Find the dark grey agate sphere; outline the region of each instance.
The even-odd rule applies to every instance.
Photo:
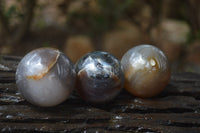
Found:
[[[100,103],[108,101],[114,98],[120,91],[123,87],[124,81],[124,75],[121,68],[121,65],[117,58],[110,54],[106,52],[99,51],[95,51],[87,54],[80,58],[76,64],[75,68],[77,73],[77,80],[78,78],[77,85],[77,91],[82,98],[86,101],[94,103]]]

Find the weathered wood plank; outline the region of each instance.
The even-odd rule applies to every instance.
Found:
[[[15,81],[15,73],[11,72],[1,72],[0,75],[0,83],[14,83]]]
[[[126,125],[124,122],[112,123],[106,122],[108,123],[86,123],[88,122],[82,123],[77,123],[73,124],[67,123],[39,123],[41,122],[33,123],[8,123],[4,122],[0,123],[0,127],[2,132],[9,131],[13,131],[14,132],[18,131],[31,132],[29,131],[36,132],[34,131],[43,132],[61,132],[59,131],[68,132],[89,132],[86,130],[90,130],[94,128],[95,128],[95,132],[98,132],[98,130],[103,130],[109,132],[114,131],[133,132],[151,132],[162,133],[160,132],[166,133],[164,132],[173,133],[186,133],[190,132],[195,133],[199,133],[200,129],[199,127],[188,127],[184,125],[183,127],[177,126],[178,125],[171,126],[155,124],[150,123],[146,121],[127,121],[126,119]]]
[[[0,56],[0,132],[76,132],[74,133],[85,132],[89,133],[98,132],[118,133],[133,132],[148,132],[163,133],[167,132],[172,133],[186,133],[191,132],[196,133],[200,133],[200,75],[192,73],[178,73],[172,74],[171,81],[164,91],[157,97],[145,99],[134,97],[124,90],[120,94],[119,96],[109,103],[98,105],[90,105],[79,98],[75,93],[65,102],[55,107],[49,108],[42,108],[32,105],[22,98],[20,94],[17,92],[17,88],[15,84],[15,71],[18,63],[21,59],[20,57],[8,56]]]
[[[145,114],[140,112],[132,113],[121,113],[123,112],[117,113],[109,112],[109,111],[87,105],[80,106],[72,105],[66,105],[64,104],[59,106],[52,108],[45,109],[32,106],[22,105],[4,105],[0,107],[0,116],[1,116],[0,120],[3,121],[8,121],[12,119],[14,121],[27,121],[30,119],[37,120],[41,119],[41,121],[59,120],[63,119],[64,120],[68,119],[69,121],[73,119],[104,119],[106,120],[111,119],[116,116],[119,116],[119,119],[122,118],[124,119],[130,117],[137,117],[141,120],[141,117],[145,119],[150,119],[154,118],[150,116],[155,116],[157,120],[158,119],[163,120],[165,114],[165,118],[169,117],[171,119],[174,117],[177,122],[179,122],[178,116],[180,116],[181,120],[190,120],[191,117],[191,122],[200,122],[198,118],[200,118],[200,115],[198,111],[192,112],[172,113],[168,113],[168,115],[166,115],[166,113],[152,113],[151,111]],[[160,118],[158,117],[161,116]],[[171,117],[168,116],[173,116]]]
[[[173,112],[177,113],[188,112],[200,112],[200,101],[195,99],[194,97],[184,96],[168,96],[168,97],[149,99],[135,98],[123,99],[119,99],[117,98],[110,103],[109,103],[105,105],[99,105],[96,107],[106,110],[110,112],[118,113],[122,112],[130,113],[130,112],[134,113],[138,112],[143,113],[147,113],[149,112],[156,113],[166,112],[164,113]],[[0,96],[0,101],[1,105],[7,105],[14,104],[19,105],[23,104],[25,105],[28,103],[18,94],[20,93],[15,94],[3,93]],[[78,107],[84,105],[80,98],[71,98],[65,102],[66,106],[69,104],[69,105],[74,104]]]
[[[1,55],[0,58],[0,71],[7,71],[11,72],[15,71],[19,62],[22,58],[20,57],[15,56],[11,56]]]

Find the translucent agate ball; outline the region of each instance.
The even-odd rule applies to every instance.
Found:
[[[125,76],[125,89],[132,94],[136,96],[145,98],[150,97],[156,96],[157,95],[165,88],[169,81],[171,73],[170,70],[170,66],[167,58],[165,54],[158,48],[154,46],[150,45],[139,45],[135,47],[134,47],[126,52],[122,58],[121,63],[122,63],[123,69]]]
[[[24,98],[31,103],[38,106],[47,107],[54,106],[59,104],[67,99],[74,88],[76,77],[76,75],[74,67],[72,63],[67,56],[66,56],[58,50],[57,49],[47,48],[41,48],[30,52],[22,59],[18,65],[16,72],[16,83],[19,91]]]

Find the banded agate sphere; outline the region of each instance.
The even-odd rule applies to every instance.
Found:
[[[169,81],[171,73],[170,70],[170,66],[166,55],[158,48],[154,46],[150,45],[139,45],[135,47],[134,47],[126,52],[123,56],[121,60],[122,65],[125,76],[125,87],[127,91],[136,96],[145,98],[150,97],[156,96],[157,95],[165,88]]]

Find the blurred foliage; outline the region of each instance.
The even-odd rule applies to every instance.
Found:
[[[8,23],[8,25],[16,26],[19,22],[20,21],[24,19],[24,11],[23,6],[24,8],[25,4],[23,0],[16,0],[17,2],[17,4],[14,2],[9,5],[5,8],[5,1],[1,1],[2,8],[1,6],[1,8],[4,13],[5,16],[7,20],[6,20]]]
[[[196,31],[198,32],[195,34],[191,33],[191,31],[188,35],[187,42],[188,45],[195,41],[196,40],[200,40],[200,31]]]
[[[21,0],[11,1],[13,0],[8,1],[4,0],[0,0],[0,20],[1,32],[0,34],[2,38],[1,37],[0,43],[2,43],[8,45],[9,45],[10,48],[9,48],[11,51],[11,47],[15,44],[19,43],[24,36],[25,36],[29,29],[30,28],[33,17],[35,4],[36,4],[36,0]]]
[[[160,1],[154,0],[139,0],[141,1],[133,0],[96,0],[99,10],[97,11],[91,10],[89,3],[91,2],[89,0],[84,3],[83,9],[73,11],[66,14],[68,30],[75,32],[85,33],[91,35],[98,35],[103,33],[114,28],[116,23],[121,19],[125,19],[137,25],[142,29],[144,21],[150,21],[146,22],[147,26],[144,30],[150,30],[157,25],[164,19],[168,18],[178,20],[184,21],[188,23],[194,32],[189,37],[189,42],[193,39],[199,38],[198,32],[196,31],[200,30],[200,25],[197,20],[200,15],[198,15],[200,12],[198,8],[194,10],[192,7],[200,2],[191,3],[192,0],[179,0],[175,1],[169,0],[164,0]],[[143,17],[148,14],[143,13],[145,6],[149,8],[149,14],[152,19],[146,20]],[[191,18],[191,15],[194,11],[196,13]]]
[[[142,29],[141,23],[146,20],[140,18],[145,14],[141,13],[147,5],[150,9],[149,11],[151,15],[152,19],[145,23],[149,23],[149,27],[146,28],[149,30],[153,27],[159,24],[163,18],[168,18],[181,20],[189,23],[195,35],[190,35],[188,40],[199,38],[199,20],[198,15],[200,11],[198,9],[200,5],[198,5],[200,2],[193,0],[178,0],[174,1],[170,0],[160,0],[162,1],[154,0],[100,0],[61,0],[52,2],[48,1],[38,0],[35,12],[40,10],[40,13],[37,12],[34,21],[38,21],[37,22],[38,29],[45,28],[45,22],[49,22],[48,18],[44,18],[41,15],[42,12],[49,9],[44,9],[49,7],[54,11],[58,10],[63,13],[61,17],[66,17],[66,23],[64,24],[71,33],[82,33],[90,35],[100,35],[109,30],[113,29],[116,23],[121,19],[125,19],[132,22],[136,24]],[[23,21],[25,17],[25,12],[26,2],[32,0],[7,0],[0,0],[0,7],[1,11],[5,17],[3,18],[8,20],[4,20],[0,19],[9,25],[16,27],[20,21]],[[72,8],[72,4],[78,2],[82,4],[78,9],[68,12],[68,8]],[[46,11],[46,16],[51,16],[51,11],[48,15],[48,11]],[[97,4],[93,7],[91,7],[91,2]],[[58,8],[54,10],[53,8]],[[195,16],[194,11],[196,14]]]
[[[80,32],[85,32],[91,35],[97,34],[101,34],[106,31],[113,28],[116,22],[122,17],[123,17],[123,13],[130,7],[133,5],[135,0],[108,0],[110,1],[104,0],[99,0],[97,1],[99,8],[100,8],[98,12],[94,12],[87,8],[89,6],[87,2],[86,4],[86,8],[85,10],[77,11],[70,13],[69,14],[68,22],[69,28],[71,27],[76,29]]]
[[[16,14],[16,6],[12,5],[14,6],[12,6],[6,11],[6,15],[8,18],[13,17],[14,14]]]
[[[168,19],[176,20],[180,20],[185,22],[189,25],[191,29],[191,33],[188,34],[188,43],[191,43],[193,40],[200,39],[200,2],[196,0],[175,0],[177,1],[169,0],[100,0],[60,0],[56,1],[34,0],[0,0],[0,27],[1,25],[0,34],[0,45],[10,43],[9,40],[15,40],[10,44],[15,45],[21,41],[27,35],[29,30],[32,32],[39,32],[44,29],[50,27],[57,27],[63,30],[60,31],[67,31],[67,34],[86,34],[92,37],[102,37],[106,33],[111,31],[116,30],[118,22],[122,20],[126,20],[127,21],[135,26],[145,34],[150,36],[151,32],[154,28],[158,28],[162,21]],[[41,44],[46,45],[47,40]],[[20,36],[16,36],[19,34],[20,32]],[[17,38],[19,39],[12,39]]]

